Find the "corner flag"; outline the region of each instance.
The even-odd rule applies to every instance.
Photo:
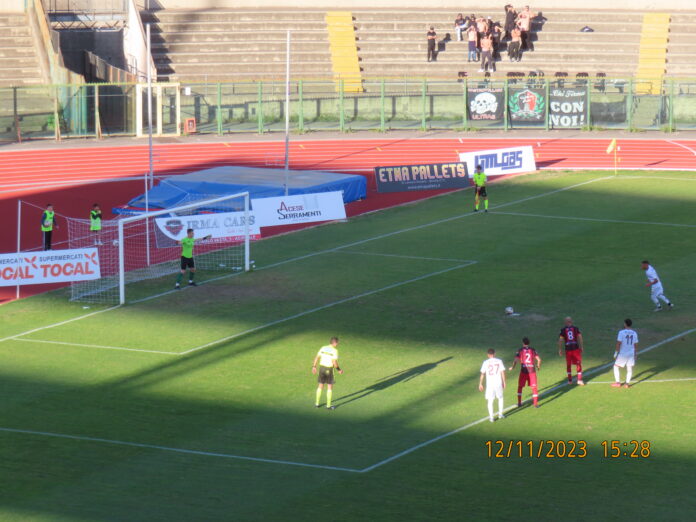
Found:
[[[615,149],[617,144],[616,139],[612,139],[606,151],[607,154],[611,154]]]

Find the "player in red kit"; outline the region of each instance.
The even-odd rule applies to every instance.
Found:
[[[518,403],[518,407],[521,406],[522,398],[522,390],[527,383],[532,389],[532,396],[534,407],[538,409],[538,388],[536,372],[540,369],[541,363],[541,359],[535,349],[531,347],[529,339],[526,337],[522,339],[523,347],[517,351],[513,364],[509,370],[513,371],[519,360],[521,367],[518,383],[517,399]]]
[[[561,329],[558,342],[559,352],[559,356],[562,356],[563,347],[565,347],[565,352],[568,382],[572,384],[572,375],[571,366],[575,363],[577,375],[577,384],[582,386],[584,383],[582,377],[582,363],[583,341],[582,335],[579,329],[573,325],[572,317],[565,317],[565,326]]]

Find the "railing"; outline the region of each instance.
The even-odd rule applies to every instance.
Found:
[[[466,78],[459,82],[409,79],[364,80],[362,93],[346,93],[340,83],[337,93],[334,80],[292,81],[290,107],[285,106],[285,82],[207,83],[160,84],[161,95],[155,98],[155,114],[162,114],[165,132],[178,133],[175,121],[195,120],[197,133],[211,134],[283,132],[286,109],[290,111],[291,130],[295,132],[411,129],[416,130],[444,129],[459,130],[572,129],[587,130],[620,129],[632,131],[652,130],[665,132],[696,129],[696,79],[669,79],[664,81],[658,94],[643,94],[641,79],[600,79],[560,80],[538,79],[486,81]],[[83,84],[0,88],[0,140],[12,141],[29,138],[54,138],[57,123],[61,137],[115,135],[136,136],[138,129],[137,115],[142,113],[142,82],[138,88],[135,84]]]
[[[127,0],[42,0],[46,12],[50,14],[105,14],[126,13],[127,9]]]

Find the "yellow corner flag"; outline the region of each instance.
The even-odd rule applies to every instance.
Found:
[[[615,149],[617,144],[616,139],[612,139],[606,151],[607,154],[611,154]]]

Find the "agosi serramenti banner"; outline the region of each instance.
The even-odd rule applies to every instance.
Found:
[[[543,122],[545,117],[545,109],[547,101],[544,89],[516,88],[510,88],[508,92],[508,104],[509,116],[512,121],[523,122]]]
[[[28,252],[8,254],[0,254],[0,286],[9,286],[58,283],[100,279],[100,269],[99,254],[97,248],[85,248],[39,252]]]
[[[460,153],[460,160],[466,163],[468,172],[474,173],[476,166],[481,166],[485,173],[492,176],[528,172],[532,172],[536,170],[536,164],[533,149],[530,145],[521,147],[488,150],[464,153]]]
[[[346,215],[342,191],[333,191],[330,192],[294,195],[282,197],[276,197],[252,199],[251,204],[258,223],[262,227],[271,226],[297,224],[345,219]]]
[[[484,121],[502,121],[504,109],[504,93],[502,88],[468,88],[467,92],[468,106],[468,116],[469,120]]]
[[[469,185],[469,178],[465,164],[461,162],[453,163],[429,164],[398,166],[375,167],[375,177],[379,193],[421,190],[450,189],[462,188]]]
[[[549,123],[552,128],[580,128],[585,125],[587,108],[586,104],[587,100],[587,88],[553,88],[550,90],[549,113]]]
[[[244,238],[246,218],[244,212],[227,212],[155,218],[156,232],[156,243],[159,248],[166,248],[174,246],[176,242],[185,237],[189,228],[194,229],[194,238],[202,238],[209,235],[213,237],[208,242],[217,243],[240,241]],[[250,212],[248,218],[250,239],[260,239],[260,230],[254,214]]]

